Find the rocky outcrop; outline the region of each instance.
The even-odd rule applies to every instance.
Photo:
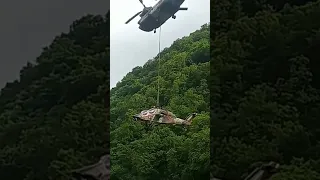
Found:
[[[273,174],[276,173],[280,165],[274,162],[270,162],[266,164],[261,165],[263,166],[258,167],[251,172],[244,180],[266,180],[270,179]],[[222,180],[217,178],[211,177],[210,180]]]
[[[95,164],[83,167],[84,168],[77,169],[72,172],[73,177],[77,180],[110,180],[110,155],[106,155],[101,157],[99,162]]]

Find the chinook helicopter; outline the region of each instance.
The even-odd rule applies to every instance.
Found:
[[[188,10],[188,8],[184,8],[180,7],[181,5],[185,0],[160,0],[157,4],[152,7],[146,7],[143,2],[142,0],[139,0],[142,5],[143,5],[144,9],[136,14],[128,20],[125,24],[127,24],[132,20],[139,15],[141,17],[139,21],[138,20],[139,27],[142,31],[149,32],[153,30],[155,34],[156,33],[156,29],[160,27],[163,24],[171,17],[174,19],[176,18],[175,13],[180,10]]]
[[[140,113],[133,116],[133,120],[137,121],[138,120],[153,123],[164,124],[183,125],[191,125],[192,121],[196,116],[198,114],[194,113],[190,114],[186,119],[177,118],[172,112],[165,110],[161,108],[157,108],[153,107],[152,109],[146,110],[141,111]]]

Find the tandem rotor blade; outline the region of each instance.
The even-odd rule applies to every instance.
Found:
[[[186,7],[183,7],[179,8],[179,10],[188,10],[188,8]]]
[[[143,11],[141,11],[137,13],[126,22],[124,23],[127,24],[137,16]]]
[[[139,0],[140,2],[144,7],[145,8],[146,7],[143,2],[143,0]]]

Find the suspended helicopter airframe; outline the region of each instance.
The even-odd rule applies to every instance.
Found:
[[[157,108],[153,107],[152,109],[146,110],[141,111],[140,113],[133,116],[134,121],[138,120],[153,123],[164,124],[183,125],[187,125],[187,126],[191,125],[192,121],[196,116],[198,114],[194,113],[190,114],[186,119],[177,118],[172,112],[165,110],[161,108]]]
[[[176,18],[175,13],[179,11],[180,10],[188,10],[188,8],[186,8],[180,7],[185,0],[161,0],[156,4],[152,7],[146,7],[143,2],[142,0],[139,0],[142,5],[143,5],[144,9],[136,14],[128,20],[125,24],[127,24],[132,20],[139,15],[141,17],[139,21],[138,20],[139,27],[142,31],[149,32],[153,30],[155,34],[156,33],[156,29],[160,27],[163,24],[171,17],[174,19]]]
[[[146,7],[143,2],[143,0],[139,0],[142,5],[143,5],[144,9],[137,13],[126,22],[126,24],[132,20],[139,15],[141,17],[139,21],[138,20],[139,28],[143,31],[149,32],[153,30],[155,34],[157,29],[163,24],[171,17],[174,19],[176,18],[175,13],[180,10],[185,10],[189,9],[180,7],[185,0],[160,0],[157,4],[152,7]],[[138,120],[146,122],[149,124],[157,123],[158,124],[167,124],[188,126],[191,125],[192,121],[196,116],[198,114],[194,113],[190,114],[186,119],[177,118],[172,112],[165,110],[161,108],[157,108],[153,107],[153,108],[146,110],[141,111],[140,113],[133,116],[133,120],[137,121]],[[158,83],[158,88],[157,107],[159,107],[159,80]],[[159,55],[160,53],[160,35],[159,37]],[[158,70],[158,80],[159,78],[159,68]],[[159,62],[160,60],[160,54],[159,56]]]

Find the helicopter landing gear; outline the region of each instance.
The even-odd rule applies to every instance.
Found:
[[[145,125],[146,130],[149,130],[147,131],[151,130],[152,130],[152,129],[155,125],[153,121],[149,122],[146,122],[146,127]]]
[[[176,19],[176,16],[174,15],[171,17],[174,19]]]

